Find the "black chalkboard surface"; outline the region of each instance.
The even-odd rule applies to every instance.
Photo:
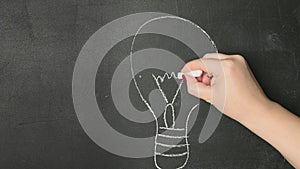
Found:
[[[225,53],[238,53],[245,57],[266,94],[273,100],[300,116],[299,98],[300,94],[300,56],[300,0],[280,0],[251,1],[241,0],[181,0],[135,0],[129,1],[117,0],[113,1],[107,0],[17,0],[11,1],[1,0],[0,5],[0,142],[0,168],[11,169],[23,168],[28,169],[58,169],[62,168],[83,169],[148,169],[155,168],[153,157],[141,158],[129,158],[116,155],[105,150],[96,144],[85,132],[78,119],[74,108],[72,96],[72,77],[76,60],[82,48],[88,39],[99,29],[109,22],[126,15],[143,12],[158,12],[167,13],[187,19],[201,26],[210,36],[214,41],[219,51]],[[199,134],[203,126],[209,107],[207,103],[201,101],[201,106],[194,125],[189,134],[190,154],[189,160],[185,168],[198,169],[230,169],[234,168],[249,169],[257,168],[262,169],[286,169],[293,168],[278,151],[235,121],[223,116],[217,128],[211,137],[201,145],[198,141]],[[113,59],[105,60],[99,68],[95,82],[95,95],[97,103],[101,104],[104,98],[109,97],[109,82],[102,79],[108,79],[113,70],[121,61],[121,55],[130,45],[130,36],[128,42],[116,45],[108,54]],[[136,123],[128,125],[128,120],[122,117],[113,107],[113,103],[106,100],[105,105],[101,108],[113,110],[111,114],[105,114],[105,119],[111,123],[113,128],[126,135],[139,138],[147,137],[153,135],[153,123],[142,124]],[[144,34],[150,43],[144,43],[144,48],[148,44],[157,45],[166,44],[158,47],[175,50],[178,55],[186,55],[186,61],[194,58],[193,52],[168,37],[149,34]],[[132,100],[136,100],[131,104],[142,111],[146,107],[136,99],[136,91],[132,83],[128,95]],[[150,73],[146,71],[139,74],[143,76]],[[163,73],[158,70],[150,70],[150,72]]]

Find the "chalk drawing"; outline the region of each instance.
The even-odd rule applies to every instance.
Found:
[[[157,17],[149,20],[142,24],[134,35],[131,45],[130,54],[130,66],[133,81],[139,95],[141,99],[146,106],[152,114],[155,120],[156,128],[155,142],[154,149],[154,163],[157,169],[161,169],[157,161],[157,157],[163,157],[172,158],[181,157],[185,157],[185,160],[183,164],[177,167],[177,169],[181,169],[185,167],[189,159],[190,154],[190,150],[188,140],[188,126],[189,118],[191,114],[199,104],[194,105],[190,110],[187,117],[184,128],[175,128],[175,116],[174,103],[182,85],[184,81],[180,80],[178,87],[171,101],[168,100],[165,93],[162,89],[160,83],[163,83],[165,79],[169,79],[173,78],[179,80],[178,76],[174,72],[170,73],[166,73],[162,76],[155,76],[153,73],[152,76],[166,104],[163,115],[164,126],[159,126],[158,122],[158,118],[156,116],[154,111],[151,107],[150,103],[148,103],[142,94],[140,89],[135,78],[135,73],[133,67],[133,49],[136,37],[142,28],[147,24],[156,20],[165,19],[178,19],[182,21],[186,22],[200,29],[209,39],[212,43],[212,44],[216,49],[216,46],[205,31],[197,25],[190,21],[176,16],[160,16],[162,17]],[[159,152],[158,147],[180,148],[184,147],[186,152],[170,154],[163,152]],[[159,138],[172,139],[180,139],[184,140],[184,143],[175,145],[163,143],[158,140]],[[167,108],[170,107],[171,111],[172,124],[168,126],[167,119]],[[168,132],[178,132],[179,131],[181,135],[177,135],[174,133],[172,135],[168,135],[159,133],[160,130],[164,130]]]

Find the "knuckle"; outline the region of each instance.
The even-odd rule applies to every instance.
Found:
[[[235,58],[240,61],[243,62],[245,62],[245,58],[241,55],[235,55]]]
[[[211,53],[207,53],[202,57],[205,58],[206,58],[212,55]]]
[[[235,65],[235,61],[232,59],[226,59],[228,60],[224,60],[224,63],[225,67],[231,70],[232,69],[234,69]]]
[[[236,58],[241,59],[244,57],[238,54],[237,54],[233,56]]]
[[[202,57],[205,58],[218,59],[220,59],[224,57],[226,55],[219,53],[207,53]]]

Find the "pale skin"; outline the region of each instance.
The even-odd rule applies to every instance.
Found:
[[[235,120],[249,129],[257,135],[269,143],[274,147],[296,168],[300,169],[300,118],[287,110],[276,102],[270,100],[265,94],[256,80],[247,63],[243,57],[239,55],[229,55],[212,53],[210,54],[206,54],[203,58],[194,60],[189,62],[183,67],[182,72],[186,73],[193,70],[200,70],[204,71],[201,77],[195,78],[185,74],[185,79],[189,93],[210,103],[226,115]],[[224,95],[223,99],[217,98]]]

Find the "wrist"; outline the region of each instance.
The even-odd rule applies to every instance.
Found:
[[[236,120],[243,125],[251,130],[252,129],[257,125],[262,118],[269,118],[271,110],[275,107],[279,106],[278,105],[277,103],[272,101],[268,99],[264,99],[264,100],[254,102],[252,105],[247,108],[237,116],[235,120]]]

